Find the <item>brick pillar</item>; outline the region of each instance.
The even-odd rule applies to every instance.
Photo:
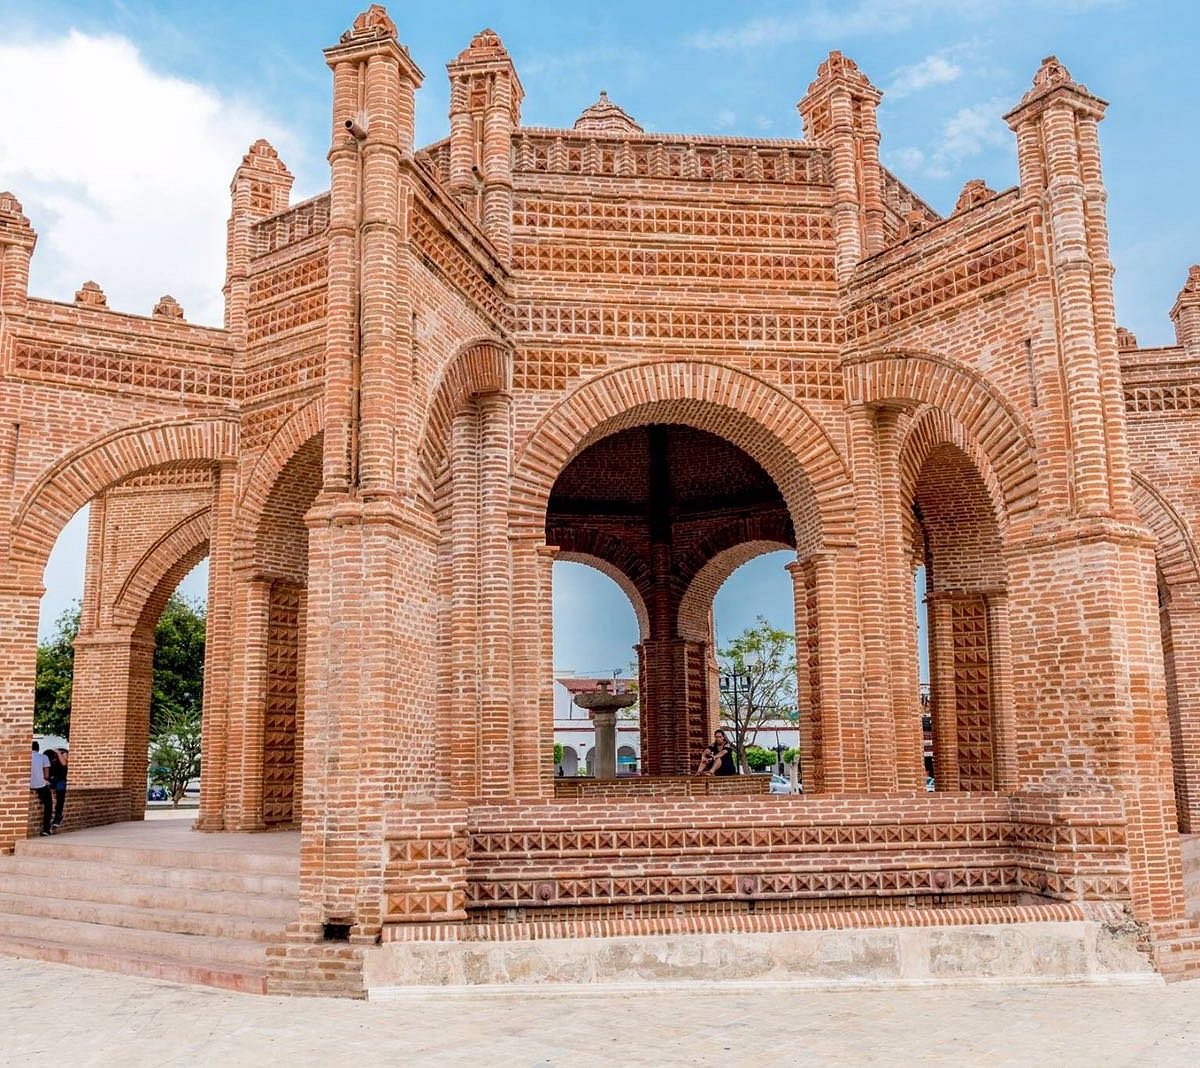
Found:
[[[309,511],[309,578],[306,615],[307,636],[304,678],[304,795],[301,822],[301,881],[299,922],[290,932],[294,941],[319,941],[324,923],[350,924],[352,943],[371,944],[378,936],[382,922],[385,822],[389,812],[416,837],[421,826],[421,810],[436,798],[440,780],[435,732],[436,701],[430,680],[435,677],[436,603],[425,593],[435,585],[437,533],[424,517],[384,500],[368,504],[336,497],[324,497]]]
[[[1187,279],[1171,311],[1171,317],[1174,323],[1177,342],[1189,356],[1200,357],[1200,265],[1192,265],[1189,270]]]
[[[1200,833],[1200,588],[1194,583],[1170,588],[1160,609],[1160,619],[1166,671],[1169,722],[1171,737],[1174,788],[1179,828],[1183,833]]]
[[[892,690],[892,618],[895,601],[891,587],[894,577],[889,566],[893,555],[886,546],[889,527],[886,521],[880,435],[875,411],[863,405],[848,409],[851,459],[855,491],[859,562],[859,614],[863,646],[864,721],[867,786],[874,791],[897,788],[897,749]],[[883,446],[894,446],[894,416],[880,412],[884,425]]]
[[[806,138],[831,149],[837,280],[847,280],[860,260],[882,249],[884,211],[881,170],[878,159],[879,134],[874,113],[882,96],[851,59],[834,50],[818,68],[817,76],[797,106],[803,119]]]
[[[235,462],[227,461],[216,465],[213,509],[211,517],[201,746],[201,795],[196,830],[219,831],[225,828],[228,740],[230,730],[231,676],[235,647],[233,552],[237,483]]]
[[[993,730],[993,759],[995,790],[1010,792],[1016,789],[1018,778],[1018,761],[1016,745],[1016,713],[1012,690],[1013,654],[1007,593],[1001,589],[985,593],[989,649],[990,653],[989,676]]]
[[[512,677],[513,572],[509,546],[507,504],[511,470],[512,436],[511,397],[496,391],[479,397],[479,446],[480,540],[479,548],[481,672],[480,677],[482,796],[501,797],[512,796],[514,780]],[[524,759],[535,759],[533,754],[522,754]]]
[[[1121,526],[1111,531],[1105,523],[1082,532],[1070,526],[1059,533],[1010,546],[1008,595],[1013,649],[1026,650],[1012,676],[1015,707],[1031,710],[1017,722],[1018,790],[1039,793],[1117,791],[1125,804],[1132,907],[1135,919],[1148,922],[1183,916],[1182,868],[1177,835],[1161,637],[1156,602],[1155,566],[1152,541]]]
[[[234,584],[238,638],[235,669],[231,688],[228,736],[229,757],[227,771],[224,825],[226,830],[249,831],[263,829],[263,740],[268,688],[267,670],[271,581],[248,573],[238,576]]]
[[[246,345],[247,310],[249,298],[249,264],[256,252],[252,235],[253,223],[287,209],[293,178],[269,142],[260,139],[251,146],[235,173],[231,183],[231,214],[227,224],[227,274],[223,291],[225,299],[225,328],[233,334],[242,349]]]
[[[876,433],[881,494],[880,500],[885,568],[886,617],[889,630],[888,644],[890,665],[891,719],[895,735],[896,783],[900,789],[921,790],[925,780],[919,687],[916,624],[913,595],[913,567],[906,537],[908,504],[901,492],[899,411],[884,409],[876,413]]]
[[[12,193],[0,193],[0,322],[6,313],[22,314],[27,306],[29,267],[37,236],[23,212],[21,204]]]
[[[1065,383],[1070,437],[1074,510],[1085,516],[1127,511],[1128,490],[1122,412],[1115,394],[1120,385],[1116,365],[1115,325],[1111,325],[1111,286],[1106,287],[1106,241],[1088,218],[1088,181],[1096,194],[1098,157],[1091,161],[1081,127],[1102,118],[1106,105],[1075,83],[1054,57],[1047,57],[1035,77],[1033,88],[1005,118],[1017,134],[1022,193],[1041,200],[1050,239],[1050,257],[1062,372]]]
[[[511,261],[512,195],[512,135],[519,125],[523,90],[510,57],[496,32],[486,29],[475,36],[468,47],[447,68],[451,83],[450,184],[462,203],[478,218],[502,262],[507,264]]]
[[[29,824],[30,794],[29,790],[30,744],[32,740],[37,631],[40,602],[43,591],[39,584],[10,582],[10,576],[0,577],[0,853],[11,853],[16,841],[26,838]]]
[[[646,775],[686,775],[694,772],[702,749],[719,719],[718,710],[709,708],[708,643],[688,639],[667,637],[644,639],[637,648],[639,664],[639,704],[641,719],[642,768]]]
[[[552,796],[553,790],[553,721],[554,717],[553,664],[552,570],[559,549],[544,544],[541,537],[532,534],[512,538],[512,684],[514,792],[520,797]]]
[[[956,791],[960,789],[958,760],[959,748],[957,725],[952,608],[950,598],[931,593],[926,597],[929,624],[930,708],[932,722],[935,789],[941,791]]]
[[[478,409],[472,403],[457,411],[451,423],[449,453],[451,508],[448,552],[450,597],[449,642],[450,673],[449,702],[443,727],[446,739],[445,761],[451,797],[464,799],[478,797],[480,786],[480,616]]]
[[[147,775],[150,702],[155,642],[153,630],[145,634],[126,628],[84,626],[76,639],[72,692],[71,731],[71,782],[74,787],[120,787],[128,800],[128,819],[136,818],[144,810]]]

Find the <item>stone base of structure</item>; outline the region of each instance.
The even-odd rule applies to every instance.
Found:
[[[502,928],[483,941],[394,940],[365,951],[363,983],[370,999],[387,999],[436,990],[492,988],[511,991],[552,986],[594,992],[597,985],[629,990],[645,985],[786,984],[804,987],[1016,980],[1023,982],[1162,982],[1142,944],[1140,929],[1115,909],[1106,918],[1065,918],[1077,910],[1070,906],[1027,906],[1010,908],[962,910],[914,910],[873,920],[865,913],[827,913],[789,929],[729,929],[716,933],[644,933],[613,937],[539,937],[524,924],[511,939]]]

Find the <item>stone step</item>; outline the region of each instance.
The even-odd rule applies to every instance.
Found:
[[[163,888],[271,896],[289,899],[294,904],[298,896],[298,873],[282,874],[265,874],[257,872],[245,872],[229,867],[218,869],[193,866],[183,867],[164,867],[73,859],[37,853],[20,852],[8,857],[0,857],[0,874],[21,875],[47,880],[42,892],[57,879],[67,879]]]
[[[60,943],[83,950],[153,957],[190,965],[266,968],[266,947],[264,943],[222,937],[125,927],[32,915],[0,912],[0,938],[15,938],[35,942]]]
[[[178,908],[149,908],[59,897],[41,897],[24,894],[11,894],[0,891],[0,915],[49,918],[117,928],[207,936],[215,938],[264,943],[276,941],[282,936],[285,924],[277,920],[252,919],[235,914],[189,911]]]
[[[166,887],[119,878],[120,868],[102,872],[98,876],[86,878],[71,866],[39,862],[41,870],[27,871],[25,861],[17,871],[11,863],[0,862],[0,894],[20,894],[39,900],[49,895],[73,901],[99,901],[109,905],[128,905],[139,908],[163,908],[193,912],[213,912],[250,919],[277,920],[283,924],[296,917],[296,891],[293,887],[290,893],[262,894],[245,889],[212,890],[193,887]]]
[[[39,838],[22,840],[16,843],[14,857],[52,858],[103,863],[106,867],[115,866],[142,868],[202,869],[264,875],[288,876],[299,879],[299,861],[297,856],[273,852],[203,851],[148,847],[135,847],[94,843],[65,835],[55,838]]]
[[[243,965],[191,963],[171,958],[73,945],[67,943],[0,934],[0,954],[188,984],[201,985],[239,992],[266,994],[266,969]]]

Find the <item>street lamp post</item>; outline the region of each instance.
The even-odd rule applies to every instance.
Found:
[[[751,668],[758,662],[758,655],[751,650],[740,658],[741,671],[734,670],[722,673],[720,679],[720,689],[729,695],[732,704],[735,752],[737,771],[741,775],[743,756],[740,746],[742,738],[742,732],[740,716],[740,697],[750,695]]]

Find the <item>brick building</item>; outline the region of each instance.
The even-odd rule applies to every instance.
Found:
[[[365,955],[412,943],[606,931],[779,929],[817,914],[911,915],[1087,915],[1128,908],[1161,965],[1186,936],[1178,829],[1200,830],[1200,473],[1200,267],[1171,306],[1178,345],[1145,351],[1115,323],[1097,126],[1106,106],[1050,57],[1007,117],[1017,143],[1020,185],[998,193],[973,180],[944,219],[879,164],[878,90],[847,57],[831,52],[800,101],[803,141],[651,134],[603,94],[568,130],[521,126],[522,83],[497,35],[484,30],[450,64],[450,136],[426,148],[413,145],[414,91],[424,78],[383,9],[372,5],[324,56],[334,76],[329,192],[293,205],[290,172],[266,142],[253,144],[232,178],[224,329],[194,327],[168,296],[146,317],[113,310],[91,281],[66,305],[27,293],[35,233],[12,193],[0,194],[0,848],[26,835],[35,642],[43,564],[63,524],[90,500],[89,555],[71,735],[75,811],[92,821],[137,819],[144,804],[149,669],[154,621],[173,585],[206,553],[211,561],[200,830],[252,831],[298,824],[302,843],[298,911],[272,964],[275,990],[357,991]],[[701,792],[687,775],[716,715],[709,680],[712,595],[738,564],[780,546],[792,549],[805,797]],[[586,561],[622,585],[638,613],[643,775],[623,783],[557,784],[552,768],[551,564]],[[917,565],[928,572],[935,791],[926,794],[911,588]]]

